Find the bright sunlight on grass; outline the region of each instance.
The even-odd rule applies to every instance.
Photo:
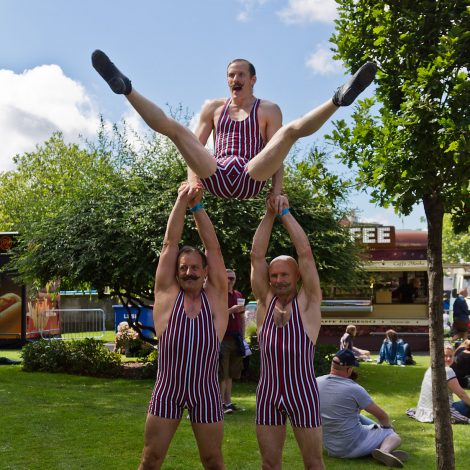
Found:
[[[100,469],[127,470],[137,468],[143,443],[144,421],[154,381],[136,381],[120,379],[101,379],[60,374],[22,372],[21,366],[0,366],[0,406],[2,411],[0,448],[1,460],[0,468],[7,470]],[[416,366],[401,367],[363,363],[359,369],[359,381],[391,416],[397,431],[403,439],[402,449],[410,453],[410,461],[405,464],[406,469],[425,470],[435,468],[434,425],[416,422],[405,415],[406,409],[416,405],[421,381],[429,362],[428,356],[418,356]],[[234,387],[234,401],[246,410],[226,417],[223,449],[227,470],[252,470],[261,468],[254,427],[256,383],[237,383]],[[198,454],[189,421],[184,417],[172,443],[163,469],[201,469]],[[470,426],[453,425],[456,456],[456,469],[468,469]],[[385,468],[371,459],[341,460],[325,456],[326,467],[330,470]],[[284,468],[288,470],[303,469],[301,458],[292,433],[289,428],[284,453]],[[19,354],[1,350],[0,356],[18,359]]]

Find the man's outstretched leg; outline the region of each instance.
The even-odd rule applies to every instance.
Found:
[[[305,115],[287,124],[279,129],[267,144],[265,148],[248,163],[248,172],[254,180],[264,181],[268,179],[279,169],[291,148],[298,139],[311,135],[319,129],[334,113],[341,106],[347,106],[353,103],[357,96],[371,84],[375,76],[377,66],[371,62],[366,62],[353,76],[350,80],[337,89],[332,99],[327,101]]]
[[[216,162],[214,157],[210,154],[193,133],[187,128],[176,121],[166,116],[162,109],[133,89],[131,82],[114,64],[105,53],[99,50],[95,50],[92,55],[92,64],[95,69],[108,84],[114,93],[125,95],[129,102],[144,120],[151,129],[170,138],[175,144],[188,165],[200,178],[205,178],[213,174],[216,170]]]

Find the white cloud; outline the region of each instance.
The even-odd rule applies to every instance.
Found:
[[[343,69],[340,61],[333,60],[333,54],[326,43],[321,43],[323,44],[318,45],[316,51],[311,54],[306,60],[305,65],[310,69],[316,74],[321,75],[330,75],[340,73]]]
[[[332,23],[337,16],[337,8],[335,0],[289,0],[288,6],[277,13],[282,21],[288,24],[292,24],[316,22]]]
[[[12,157],[16,154],[34,150],[36,144],[40,144],[49,138],[54,131],[61,131],[66,141],[78,141],[79,135],[86,137],[94,135],[98,127],[99,117],[97,110],[81,84],[65,76],[61,68],[56,65],[43,65],[19,74],[4,69],[0,70],[0,128],[0,172],[14,168]]]
[[[237,0],[242,6],[242,11],[237,14],[237,20],[241,22],[247,22],[252,19],[253,11],[266,3],[270,0]]]

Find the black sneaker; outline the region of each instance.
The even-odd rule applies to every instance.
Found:
[[[333,103],[337,106],[348,106],[353,103],[357,96],[369,86],[372,82],[374,80],[377,69],[376,63],[371,62],[367,62],[359,68],[359,69],[350,80],[337,89],[333,97]]]
[[[224,414],[229,414],[233,412],[232,407],[231,409],[231,405],[229,405],[223,404],[223,410]]]
[[[132,90],[131,81],[123,74],[119,70],[104,52],[100,50],[95,50],[92,54],[92,64],[95,69],[108,84],[114,93],[128,95]]]

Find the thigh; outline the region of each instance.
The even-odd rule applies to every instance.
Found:
[[[282,464],[282,453],[286,435],[286,426],[284,425],[273,426],[261,425],[257,425],[256,430],[257,438],[262,460],[263,468],[273,469],[280,469]]]
[[[180,422],[180,419],[168,419],[148,414],[145,427],[144,446],[142,457],[143,468],[154,468],[161,464],[165,457],[172,439]]]
[[[293,431],[301,452],[305,468],[314,468],[319,470],[324,468],[323,459],[323,452],[322,429],[321,427],[313,428],[309,428],[293,427]]]
[[[224,469],[222,451],[223,429],[223,421],[213,423],[192,423],[193,432],[196,439],[201,460],[204,468]]]

